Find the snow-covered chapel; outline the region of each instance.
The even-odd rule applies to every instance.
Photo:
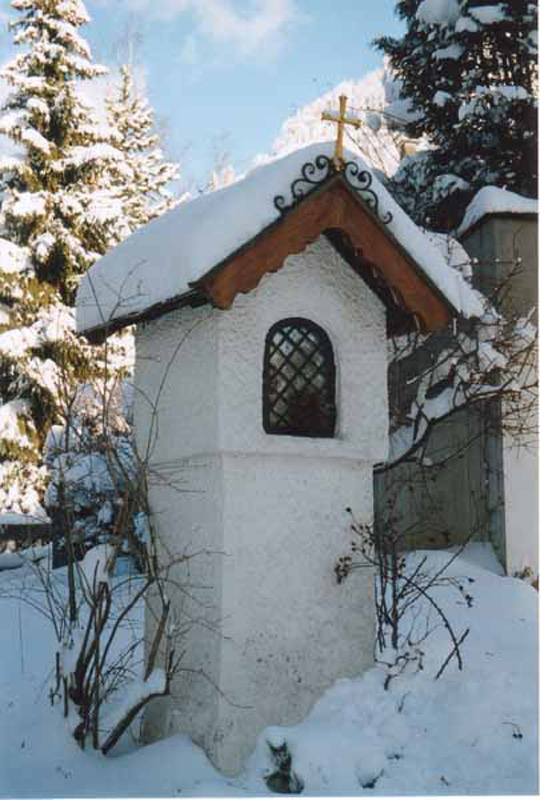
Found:
[[[98,262],[82,280],[78,295],[78,330],[96,341],[123,327],[136,324],[135,429],[139,453],[148,463],[150,509],[166,556],[194,555],[173,568],[170,595],[177,623],[186,628],[184,658],[170,698],[154,702],[146,718],[150,738],[181,731],[203,746],[215,765],[228,774],[238,772],[265,726],[300,722],[324,690],[338,678],[357,676],[373,662],[374,614],[371,572],[359,570],[342,586],[335,581],[334,566],[350,542],[348,506],[357,519],[369,523],[373,515],[372,467],[388,456],[387,333],[406,329],[437,330],[454,316],[478,314],[473,293],[363,164],[348,154],[337,164],[329,145],[317,144],[262,166],[229,187],[184,203],[138,231]]]

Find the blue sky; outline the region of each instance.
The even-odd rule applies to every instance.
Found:
[[[369,46],[373,38],[383,33],[398,34],[402,28],[394,13],[395,0],[85,0],[92,22],[81,31],[91,43],[95,58],[110,64],[122,58],[126,48],[118,45],[129,31],[135,32],[142,41],[135,50],[135,60],[145,69],[149,98],[158,116],[168,126],[167,147],[170,155],[182,161],[187,172],[201,180],[212,165],[215,150],[226,149],[238,170],[245,168],[256,154],[268,151],[284,120],[298,108],[347,78],[359,78],[383,63],[381,57]],[[9,0],[0,0],[0,17],[11,16]],[[5,34],[0,41],[7,56],[9,39]]]

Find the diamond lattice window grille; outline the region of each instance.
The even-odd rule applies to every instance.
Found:
[[[263,425],[266,432],[271,434],[313,437],[334,437],[336,415],[335,392],[335,365],[332,345],[328,336],[322,328],[309,320],[301,318],[289,318],[276,323],[269,331],[266,338],[263,377]]]

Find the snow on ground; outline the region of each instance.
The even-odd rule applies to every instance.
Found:
[[[433,678],[448,652],[448,637],[441,627],[423,644],[423,671],[412,666],[391,680],[385,692],[388,669],[380,664],[358,679],[338,681],[315,706],[307,719],[296,726],[266,729],[261,735],[254,753],[240,777],[227,779],[215,771],[199,748],[180,735],[133,751],[124,746],[122,754],[107,758],[89,751],[83,753],[69,736],[59,709],[48,702],[49,672],[55,642],[50,629],[38,610],[20,603],[14,596],[24,586],[27,597],[34,579],[28,568],[0,573],[0,597],[3,624],[0,628],[0,742],[0,795],[12,797],[235,796],[268,794],[263,778],[272,769],[267,741],[276,746],[286,741],[293,758],[292,769],[303,782],[305,795],[506,794],[536,793],[537,789],[537,593],[522,581],[500,575],[489,546],[477,545],[454,561],[449,571],[460,579],[474,599],[470,609],[461,594],[447,587],[436,589],[436,599],[446,611],[459,634],[469,627],[471,632],[463,644],[464,670],[459,673],[454,659],[438,681]],[[409,558],[411,568],[426,554],[429,568],[436,569],[448,558],[448,553],[413,553]]]
[[[47,545],[33,545],[25,549],[24,554],[8,549],[0,554],[0,571],[15,569],[20,569],[29,561],[34,563],[38,563],[51,558],[51,547],[48,543]],[[8,547],[15,546],[15,543],[9,543]],[[1,596],[1,583],[0,585],[0,598]]]

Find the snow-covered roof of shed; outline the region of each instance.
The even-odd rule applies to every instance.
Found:
[[[491,214],[538,214],[538,201],[520,195],[495,186],[486,186],[479,190],[467,207],[463,220],[457,232],[457,236],[462,236],[484,217]]]
[[[291,185],[299,176],[303,165],[320,155],[333,156],[333,145],[317,143],[253,170],[241,180],[223,189],[181,204],[137,231],[96,263],[81,280],[77,296],[77,330],[84,333],[102,329],[114,322],[124,320],[125,324],[155,306],[191,293],[193,284],[280,218],[280,213],[273,201],[278,194],[290,201]],[[443,256],[397,204],[374,175],[371,187],[378,199],[380,217],[390,213],[393,218],[385,227],[424,274],[456,311],[468,317],[482,314],[482,302],[460,274],[448,266]],[[369,171],[368,166],[346,151],[345,158],[358,164],[360,169]]]

